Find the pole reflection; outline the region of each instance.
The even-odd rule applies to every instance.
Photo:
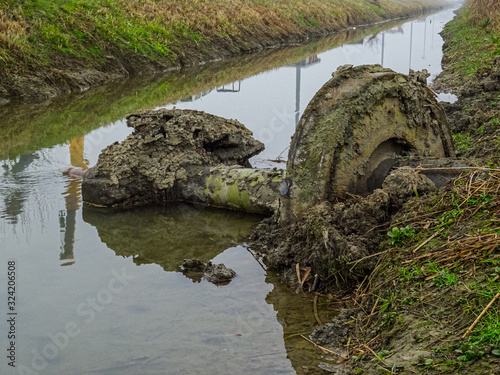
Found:
[[[66,185],[66,190],[64,193],[66,210],[59,210],[59,217],[60,231],[61,233],[60,260],[65,262],[60,265],[65,266],[74,264],[74,248],[76,224],[76,211],[80,208],[81,198],[81,179],[74,176],[68,176],[69,179]],[[88,169],[88,160],[84,159],[84,136],[74,138],[70,142],[69,149],[71,166],[78,168]]]

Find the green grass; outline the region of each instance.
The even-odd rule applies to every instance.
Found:
[[[468,149],[472,146],[471,141],[472,143],[472,137],[466,134],[460,133],[453,133],[452,131],[452,139],[456,150],[458,150],[463,151]]]
[[[24,67],[62,65],[69,59],[74,59],[86,65],[101,65],[106,63],[106,56],[137,56],[148,60],[174,63],[188,50],[217,46],[223,39],[234,38],[230,41],[244,46],[250,36],[258,40],[301,34],[312,29],[339,30],[353,24],[374,22],[411,12],[417,12],[436,4],[440,0],[418,0],[407,3],[403,0],[385,0],[378,5],[369,0],[218,0],[214,1],[196,0],[189,1],[177,0],[11,0],[0,4],[0,66],[18,70]]]
[[[453,72],[458,80],[462,76],[469,76],[475,74],[478,70],[486,68],[491,68],[492,59],[500,54],[500,30],[498,30],[488,23],[477,24],[471,22],[472,12],[466,5],[453,22],[448,23],[442,32],[446,35],[453,35],[447,46],[447,54],[453,57]]]
[[[491,308],[486,315],[482,318],[478,324],[473,330],[469,337],[469,341],[472,345],[477,346],[487,344],[494,346],[496,349],[500,349],[500,312],[498,308]],[[477,311],[478,315],[482,312],[481,311]]]

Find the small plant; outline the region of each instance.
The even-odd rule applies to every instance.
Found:
[[[458,204],[457,204],[454,209],[445,212],[435,223],[438,224],[436,228],[437,229],[450,225],[453,223],[462,215],[463,211]]]
[[[387,350],[383,349],[381,351],[377,353],[378,359],[384,361],[389,357],[392,355],[392,351]],[[373,358],[372,361],[376,361],[377,359]]]
[[[457,275],[446,269],[440,269],[434,262],[430,262],[425,265],[426,271],[437,274],[432,280],[435,285],[439,287],[448,287],[453,285],[457,283],[458,279]]]
[[[401,305],[406,305],[410,306],[419,301],[419,298],[415,297],[406,297],[401,301]]]
[[[388,327],[393,326],[396,321],[396,314],[395,312],[391,312],[383,315],[381,324],[381,327]]]
[[[404,227],[397,228],[399,227],[394,227],[391,231],[387,232],[388,242],[390,245],[395,246],[401,246],[408,239],[414,237],[416,233],[416,232],[415,228],[414,230],[411,225],[407,225],[407,226],[403,228]]]
[[[469,135],[464,135],[461,133],[452,133],[452,138],[456,149],[459,150],[463,151],[468,149],[471,147],[472,139]]]
[[[415,265],[414,265],[410,268],[404,267],[398,268],[399,272],[402,276],[400,280],[403,282],[404,281],[409,281],[420,276],[423,272],[421,268]]]
[[[423,367],[428,367],[433,364],[433,359],[424,357],[424,355],[419,355],[417,359],[414,363],[415,365]]]
[[[495,198],[491,195],[487,195],[487,194],[483,192],[482,195],[481,195],[476,199],[469,198],[468,201],[468,203],[474,205],[478,205],[484,203],[486,203]]]
[[[439,272],[439,276],[438,276],[433,279],[434,285],[435,285],[442,288],[451,286],[457,283],[458,281],[458,277],[450,271],[444,269],[440,271]]]
[[[395,303],[394,302],[395,297],[391,292],[387,291],[386,294],[387,294],[387,298],[383,298],[379,296],[378,297],[380,303],[381,301],[380,310],[382,313],[389,309],[391,307],[396,307]]]
[[[467,362],[471,361],[475,361],[481,358],[485,353],[484,351],[479,349],[477,345],[469,343],[462,343],[459,348],[454,351],[460,354],[461,354],[457,359],[458,361]]]

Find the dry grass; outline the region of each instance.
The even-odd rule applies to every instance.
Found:
[[[205,45],[219,44],[224,41],[245,43],[249,38],[255,41],[281,42],[308,32],[326,33],[340,30],[348,26],[374,22],[394,17],[417,12],[438,4],[440,0],[417,0],[409,2],[404,0],[221,0],[214,1],[198,0],[70,0],[59,2],[26,0],[14,7],[15,2],[0,4],[0,44],[9,47],[3,52],[4,60],[16,49],[23,56],[40,57],[50,65],[54,51],[82,59],[93,60],[105,54],[107,50],[131,50],[136,54],[155,59],[167,56],[175,60],[175,55],[182,54],[186,45],[201,48]],[[21,55],[16,54],[11,62]]]
[[[325,28],[331,30],[338,30],[353,24],[376,21],[403,13],[419,11],[438,2],[430,0],[421,0],[410,2],[406,2],[402,0],[376,0],[370,1],[348,0],[297,0],[293,1],[285,0],[222,0],[214,1],[194,0],[189,2],[181,0],[158,0],[132,1],[118,0],[130,16],[143,18],[152,21],[161,21],[171,26],[183,25],[197,32],[210,36],[221,32],[237,34],[244,30],[264,31],[282,34],[301,31],[305,28]]]
[[[415,264],[422,261],[432,262],[445,268],[472,265],[477,258],[487,257],[500,248],[500,223],[497,218],[500,214],[500,201],[499,197],[500,185],[500,170],[486,168],[476,170],[457,179],[450,194],[445,196],[429,211],[433,213],[425,216],[425,212],[419,212],[420,216],[425,219],[418,223],[423,229],[433,228],[432,233],[439,231],[443,233],[448,233],[447,240],[443,245],[434,248],[429,252],[410,259],[402,264]],[[469,233],[464,231],[469,228]]]
[[[8,51],[13,49],[16,53],[21,50],[21,46],[25,41],[28,35],[28,27],[22,15],[22,10],[19,8],[8,14],[0,8],[0,60],[4,60],[9,57]]]
[[[490,363],[485,353],[498,345],[497,330],[498,313],[491,313],[490,319],[480,321],[481,317],[496,299],[500,290],[499,280],[500,248],[500,170],[496,168],[477,168],[457,178],[447,190],[428,197],[419,198],[399,213],[393,225],[409,222],[420,231],[418,242],[412,241],[400,248],[391,248],[364,285],[360,285],[355,296],[354,305],[363,309],[365,315],[359,315],[353,325],[349,348],[354,356],[371,355],[382,367],[390,368],[375,352],[391,354],[397,352],[411,358],[410,354],[433,349],[433,355],[408,363],[419,373],[434,374],[447,367],[447,373],[457,373],[464,366],[478,366],[469,368],[472,373],[492,373],[489,368],[496,368],[496,363]],[[471,322],[480,326],[470,332]],[[372,368],[370,362],[355,364]],[[465,332],[472,334],[464,342]],[[477,369],[488,368],[486,372]]]
[[[12,0],[8,2],[0,2],[0,73],[3,77],[12,77],[14,72],[22,75],[54,68],[65,70],[70,66],[78,68],[83,65],[94,69],[109,68],[110,55],[118,59],[133,72],[142,71],[145,61],[151,62],[150,68],[177,66],[235,54],[241,51],[249,51],[269,46],[300,42],[313,35],[319,36],[339,31],[349,26],[372,23],[397,17],[414,15],[442,4],[442,0],[224,0],[71,0],[60,1],[39,0]],[[0,84],[10,85],[3,82],[0,75]]]
[[[467,2],[470,6],[472,19],[477,22],[481,22],[485,21],[491,23],[498,31],[500,28],[500,2],[497,0],[467,0]]]

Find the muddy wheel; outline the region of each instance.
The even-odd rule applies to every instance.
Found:
[[[387,172],[393,167],[397,156],[414,154],[419,156],[440,157],[455,156],[445,116],[434,95],[426,86],[426,74],[413,72],[409,77],[377,65],[356,67],[342,65],[333,76],[316,94],[307,107],[292,138],[287,167],[287,180],[283,183],[281,203],[281,219],[286,222],[295,221],[308,208],[324,200],[332,201],[348,193],[364,195],[381,186]]]

